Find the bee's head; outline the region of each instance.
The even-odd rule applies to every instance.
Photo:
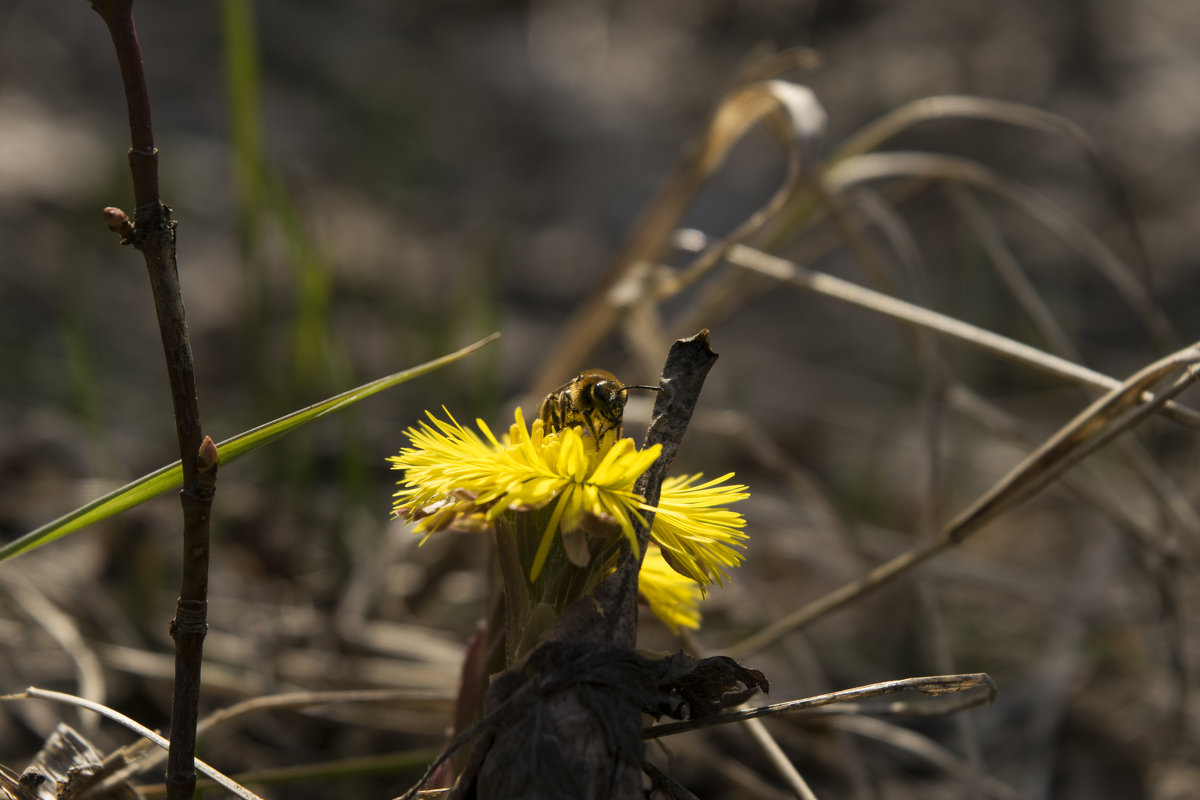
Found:
[[[618,411],[623,409],[627,401],[626,392],[627,388],[616,379],[600,379],[591,384],[586,390],[588,400],[593,407],[599,410],[610,409]]]

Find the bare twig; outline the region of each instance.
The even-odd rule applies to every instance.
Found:
[[[202,650],[206,630],[210,516],[218,459],[215,444],[203,435],[196,393],[195,374],[176,262],[175,223],[159,194],[157,162],[158,152],[154,142],[149,95],[132,13],[132,0],[92,0],[92,8],[101,16],[110,32],[120,67],[126,96],[131,136],[129,159],[136,204],[132,227],[117,209],[105,209],[107,223],[121,234],[123,243],[132,243],[144,256],[151,284],[169,376],[184,481],[181,496],[184,519],[181,586],[176,615],[169,628],[176,644],[176,670],[171,721],[171,744],[166,782],[170,800],[185,800],[194,794],[196,777],[193,765]]]
[[[671,348],[661,376],[662,391],[658,393],[643,448],[661,443],[662,450],[658,459],[638,481],[634,489],[651,507],[658,504],[662,483],[675,457],[690,420],[706,377],[717,357],[710,347],[707,329],[694,336],[679,340]],[[636,526],[638,553],[627,552],[617,570],[600,584],[594,592],[603,624],[597,628],[598,640],[627,647],[635,647],[637,627],[638,574],[649,543],[649,531],[653,520],[652,515]]]

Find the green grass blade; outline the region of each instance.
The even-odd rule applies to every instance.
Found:
[[[455,352],[410,369],[380,378],[237,435],[218,444],[220,464],[225,465],[305,425],[380,392],[443,367],[468,355],[499,338],[499,334],[495,333]],[[61,537],[183,486],[181,462],[176,461],[99,498],[27,534],[0,548],[0,562],[35,549]]]

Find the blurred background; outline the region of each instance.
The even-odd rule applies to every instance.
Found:
[[[1149,326],[1111,282],[1027,209],[981,192],[968,204],[940,187],[898,187],[881,218],[903,234],[868,240],[887,264],[918,264],[922,274],[895,272],[901,292],[957,318],[1048,349],[997,278],[979,231],[996,230],[1085,364],[1119,379],[1198,335],[1194,231],[1200,196],[1200,6],[1177,2],[742,1],[409,3],[225,2],[134,7],[152,97],[163,197],[178,218],[179,259],[206,429],[217,440],[500,330],[501,341],[461,363],[362,403],[220,472],[203,711],[283,690],[382,687],[429,690],[425,703],[258,714],[203,742],[201,755],[227,772],[427,751],[440,745],[463,646],[482,615],[488,553],[483,538],[447,533],[422,546],[388,516],[395,479],[384,463],[427,408],[504,425],[532,383],[633,226],[741,71],[775,49],[812,47],[785,76],[812,89],[828,116],[824,154],[892,110],[933,94],[977,94],[1055,113],[1084,129],[1127,198],[1147,253],[1105,180],[1066,136],[980,120],[942,119],[905,129],[886,147],[969,157],[1051,199],[1143,279],[1164,325]],[[1150,480],[1108,449],[1090,460],[1081,492],[1053,489],[903,580],[745,659],[770,677],[774,701],[912,675],[986,670],[1001,688],[993,707],[903,726],[933,750],[886,729],[777,721],[768,725],[819,797],[1199,798],[1195,529],[1181,531]],[[80,0],[5,0],[0,11],[0,533],[7,541],[177,457],[156,323],[141,258],[104,228],[101,207],[131,208],[124,99],[111,43],[99,18]],[[1028,453],[944,400],[896,324],[825,298],[767,284],[722,311],[701,305],[703,285],[666,303],[662,318],[710,326],[718,361],[678,467],[715,476],[732,470],[751,487],[748,560],[731,585],[709,596],[699,640],[715,653],[921,541]],[[35,685],[93,695],[153,728],[167,725],[180,512],[167,496],[0,568],[0,693]],[[955,375],[1036,444],[1086,406],[1089,393],[958,344],[940,350]],[[730,730],[672,738],[670,771],[703,798],[791,796],[746,735]],[[770,135],[752,130],[693,201],[682,223],[716,238],[732,230],[781,185],[785,160]],[[121,731],[42,704],[0,706],[0,762],[19,771],[57,720],[67,719],[105,750],[129,741]],[[395,797],[422,768],[399,760],[363,772],[262,791],[272,797]],[[794,229],[776,251],[861,284],[877,279],[828,227]],[[1194,502],[1195,432],[1155,421],[1137,433],[1151,464]],[[639,384],[656,376],[631,354],[629,330],[607,337],[588,361]],[[1163,534],[1153,544],[1087,497],[1090,490]],[[645,646],[674,649],[669,632],[647,619]],[[888,248],[900,239],[921,257],[906,261]]]

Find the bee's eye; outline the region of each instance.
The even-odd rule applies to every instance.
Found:
[[[618,403],[619,391],[614,385],[612,381],[603,380],[596,383],[591,387],[591,394],[593,402],[599,406],[611,406]]]

